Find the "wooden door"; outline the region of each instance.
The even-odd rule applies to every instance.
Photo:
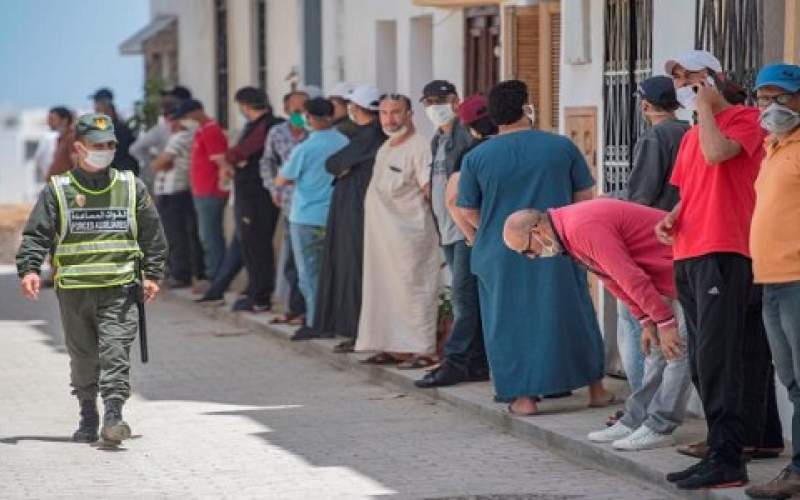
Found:
[[[477,93],[487,94],[490,89],[499,81],[499,71],[500,67],[498,55],[500,39],[500,21],[499,8],[495,6],[469,8],[465,10],[465,52],[464,57],[465,65],[464,72],[465,76],[463,96],[467,96]]]
[[[508,48],[506,52],[506,78],[523,80],[527,84],[531,98],[537,113],[536,127],[544,130],[559,131],[559,105],[561,30],[561,22],[560,1],[546,1],[532,6],[507,7],[508,28],[505,41]]]

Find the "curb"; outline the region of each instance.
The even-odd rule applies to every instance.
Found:
[[[170,290],[163,294],[165,298],[186,303],[200,310],[206,316],[231,323],[250,332],[274,338],[295,352],[317,358],[337,368],[366,376],[366,381],[395,390],[399,389],[419,397],[444,402],[456,409],[473,415],[509,434],[543,447],[571,461],[618,476],[625,470],[625,478],[659,489],[668,498],[728,500],[749,500],[743,488],[711,490],[680,491],[664,479],[664,473],[694,464],[694,459],[681,456],[669,449],[644,452],[623,453],[614,451],[610,446],[594,444],[584,438],[587,432],[586,424],[578,421],[589,418],[598,423],[607,415],[609,409],[587,409],[572,402],[566,412],[548,415],[546,409],[540,417],[531,418],[511,416],[505,410],[505,406],[492,402],[492,392],[489,383],[471,383],[447,388],[419,389],[412,383],[422,374],[420,370],[405,371],[379,366],[360,364],[357,355],[333,353],[332,348],[339,340],[330,339],[296,342],[290,340],[294,327],[269,324],[270,314],[235,313],[224,307],[199,306],[193,303],[191,293],[183,290]],[[766,480],[774,476],[782,466],[782,462],[767,463],[756,479],[750,466],[751,480]],[[705,424],[697,419],[685,423],[679,431],[685,436],[684,427],[692,427],[693,438],[701,437]],[[575,428],[580,429],[576,438]]]

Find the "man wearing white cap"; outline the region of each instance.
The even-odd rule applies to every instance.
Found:
[[[685,108],[696,112],[698,124],[688,131],[682,140],[670,182],[678,188],[681,202],[655,229],[662,243],[672,245],[677,294],[686,316],[689,360],[693,382],[701,398],[707,420],[709,452],[700,462],[682,471],[668,474],[667,479],[682,489],[740,486],[747,482],[747,471],[742,457],[745,428],[742,408],[744,371],[747,336],[757,332],[748,332],[746,317],[752,289],[752,270],[749,251],[748,233],[755,200],[754,185],[763,153],[762,144],[764,136],[756,109],[740,105],[746,97],[743,91],[727,79],[718,60],[708,52],[692,51],[666,63],[665,70],[674,80],[678,102]]]
[[[349,144],[328,159],[325,166],[326,170],[335,177],[328,217],[314,322],[314,329],[324,335],[336,334],[346,339],[334,348],[336,352],[349,352],[353,350],[361,307],[364,227],[364,200],[370,180],[377,151],[386,139],[378,120],[378,108],[381,92],[376,88],[366,84],[355,88],[343,97],[348,101],[348,116],[357,129]]]
[[[328,98],[334,106],[334,127],[350,139],[352,139],[358,130],[358,126],[351,120],[348,114],[348,101],[347,97],[356,87],[348,82],[340,82],[336,84],[328,95]]]

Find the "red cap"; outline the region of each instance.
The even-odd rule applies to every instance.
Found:
[[[478,94],[469,97],[464,100],[459,107],[458,115],[463,125],[468,125],[482,118],[488,116],[488,102],[485,96]]]

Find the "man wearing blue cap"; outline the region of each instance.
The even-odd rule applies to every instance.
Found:
[[[746,493],[753,498],[787,498],[800,492],[800,227],[798,223],[800,219],[800,66],[774,63],[763,68],[757,77],[756,86],[761,125],[770,134],[765,143],[766,154],[755,185],[756,203],[751,225],[750,246],[753,262],[754,282],[763,285],[763,317],[776,371],[780,380],[786,387],[794,408],[792,423],[792,462],[769,484],[750,487]]]

